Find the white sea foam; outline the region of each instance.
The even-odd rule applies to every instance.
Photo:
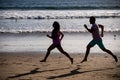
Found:
[[[86,31],[83,26],[84,24],[88,24],[86,25],[90,26],[89,21],[89,17],[92,16],[96,16],[97,18],[97,23],[99,24],[103,24],[105,27],[105,31],[120,31],[120,22],[119,24],[120,18],[120,10],[0,10],[0,32],[5,33],[25,33],[30,32],[28,33],[43,32],[50,32],[52,29],[52,25],[54,21],[58,21],[59,22],[61,26],[61,30],[65,32],[86,32]]]

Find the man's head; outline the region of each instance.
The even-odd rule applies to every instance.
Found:
[[[94,16],[91,16],[89,22],[91,23],[89,24],[94,24],[96,20]]]

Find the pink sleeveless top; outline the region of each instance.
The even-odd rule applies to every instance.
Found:
[[[61,36],[60,32],[57,34],[53,32],[55,31],[52,31],[53,43],[55,45],[59,45],[61,41],[60,38],[60,34]]]

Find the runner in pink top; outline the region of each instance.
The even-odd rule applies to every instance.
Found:
[[[51,36],[52,34],[53,42],[54,45],[59,45],[60,44],[62,39],[64,35],[63,36],[62,32],[59,31],[57,34],[53,34],[56,32],[53,30]]]
[[[67,57],[70,59],[72,65],[73,63],[73,58],[71,58],[67,52],[65,52],[61,46],[61,40],[62,40],[64,35],[63,34],[60,30],[60,25],[56,20],[53,24],[53,28],[54,28],[51,34],[51,36],[47,35],[47,37],[51,38],[53,41],[53,42],[47,50],[47,52],[45,58],[39,62],[46,62],[47,59],[52,49],[53,50],[55,48],[56,48]]]

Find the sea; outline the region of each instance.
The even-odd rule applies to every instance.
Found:
[[[46,53],[48,47],[52,44],[52,40],[46,37],[47,34],[50,34],[53,28],[52,25],[54,21],[58,21],[59,22],[61,27],[61,31],[64,33],[64,37],[61,43],[64,50],[69,53],[85,53],[87,44],[92,40],[92,38],[91,34],[87,32],[83,25],[85,24],[90,28],[92,27],[91,26],[89,22],[89,17],[91,16],[95,16],[96,18],[96,23],[104,25],[104,33],[103,42],[105,46],[105,47],[109,49],[115,53],[119,53],[120,43],[119,44],[120,38],[120,0],[0,0],[0,53],[10,53],[12,52],[19,53],[23,52],[28,53]],[[92,54],[93,53],[105,53],[97,46],[91,49]],[[56,49],[55,49],[51,52],[55,53],[59,53],[60,52]]]

